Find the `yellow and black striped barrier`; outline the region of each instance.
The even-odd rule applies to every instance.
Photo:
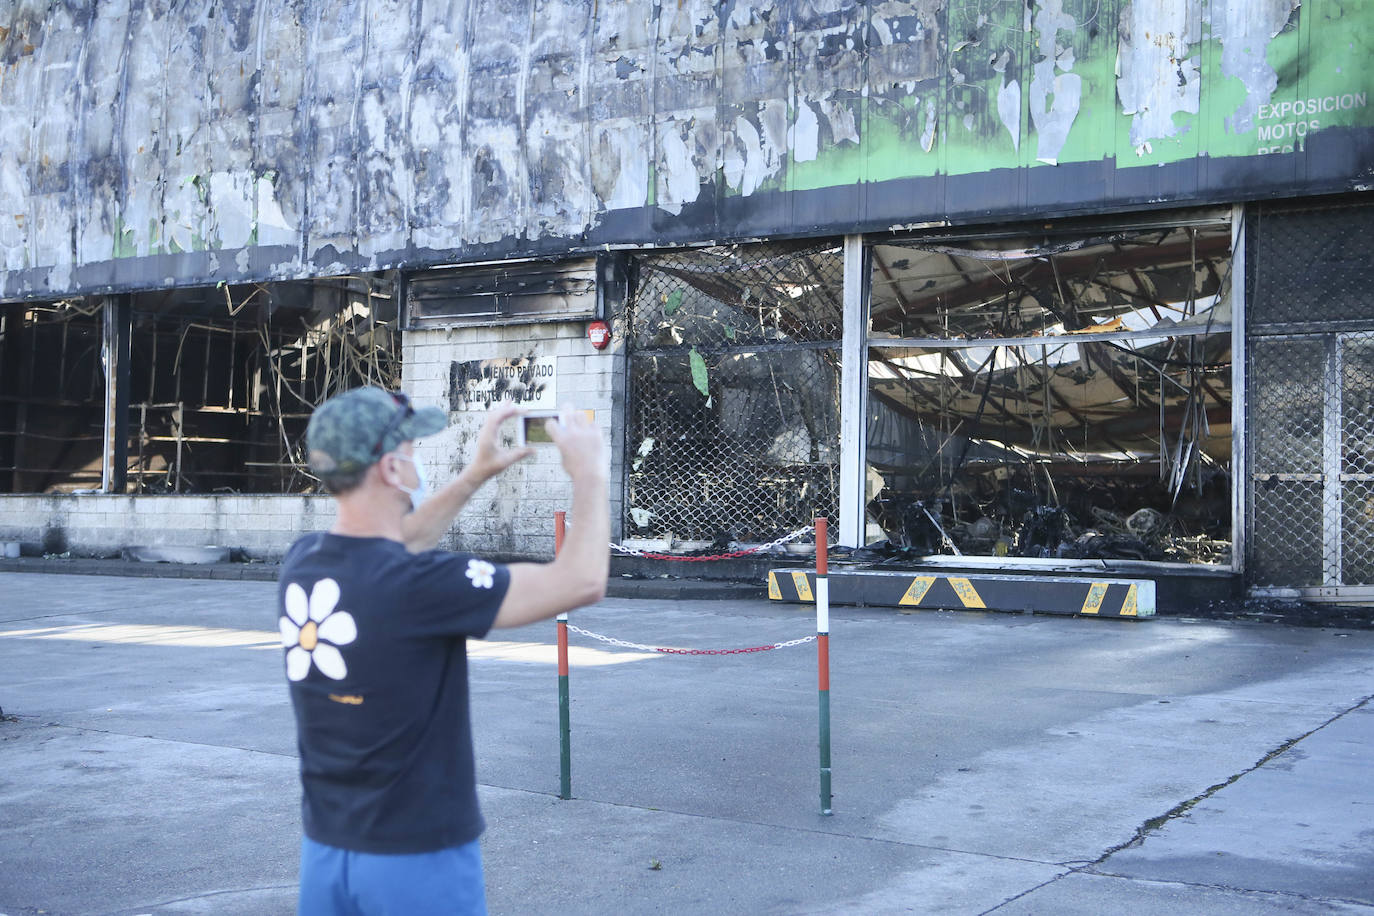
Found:
[[[828,579],[831,604],[930,609],[968,609],[1124,618],[1150,617],[1155,614],[1155,582],[1147,579],[1133,579],[968,573],[952,574],[857,570],[843,571],[831,568]],[[795,603],[814,603],[814,571],[808,570],[771,570],[768,575],[769,599]]]

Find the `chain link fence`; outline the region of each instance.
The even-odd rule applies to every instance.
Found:
[[[766,542],[810,523],[816,515],[835,516],[838,489],[840,353],[842,330],[843,259],[837,243],[773,244],[726,246],[654,255],[638,259],[635,291],[626,309],[629,368],[625,536],[721,544]]]
[[[1374,323],[1374,302],[1369,293],[1369,240],[1374,237],[1374,205],[1359,205],[1294,207],[1290,205],[1258,204],[1248,209],[1246,227],[1248,275],[1247,310],[1251,332],[1266,333],[1266,326],[1305,326],[1308,330],[1343,322]]]
[[[1247,366],[1247,418],[1249,465],[1246,496],[1250,533],[1246,572],[1254,586],[1323,587],[1374,585],[1374,300],[1364,279],[1368,258],[1356,256],[1374,232],[1374,208],[1366,205],[1295,209],[1259,204],[1247,216],[1248,305]]]
[[[1253,529],[1248,570],[1255,585],[1322,585],[1323,496],[1324,484],[1323,404],[1327,396],[1324,372],[1326,346],[1323,338],[1272,337],[1252,339],[1248,349],[1249,376],[1248,429],[1251,451],[1250,513]]]

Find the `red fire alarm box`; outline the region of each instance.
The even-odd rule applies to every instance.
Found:
[[[610,330],[606,322],[600,320],[589,323],[587,333],[594,348],[598,350],[602,350],[608,345],[610,338]]]

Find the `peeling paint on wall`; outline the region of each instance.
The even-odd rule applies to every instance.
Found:
[[[1130,143],[1139,155],[1149,150],[1151,141],[1174,136],[1186,129],[1175,119],[1178,114],[1196,114],[1199,109],[1200,85],[1200,59],[1192,53],[1201,36],[1201,7],[1194,4],[1181,4],[1165,0],[1132,0],[1121,12],[1117,88],[1123,114],[1131,116]]]
[[[38,298],[130,288],[284,279],[468,259],[583,251],[595,246],[777,234],[837,233],[873,225],[1050,212],[1057,206],[1116,208],[1139,198],[1214,201],[1250,194],[1301,192],[1293,176],[1310,175],[1317,191],[1368,185],[1374,120],[1367,97],[1374,24],[1364,7],[1333,0],[1127,0],[1106,7],[1092,0],[633,0],[255,0],[204,5],[107,0],[98,4],[16,4],[0,38],[0,117],[19,128],[0,137],[0,298]],[[979,176],[1021,175],[1054,165],[1054,180],[985,180]],[[1314,145],[1327,158],[1306,167],[1266,156],[1308,157]],[[1161,187],[1158,165],[1178,176]]]
[[[1239,79],[1246,88],[1245,97],[1235,111],[1225,119],[1227,129],[1235,133],[1246,133],[1253,129],[1260,106],[1269,102],[1279,82],[1277,74],[1267,59],[1266,52],[1270,43],[1290,21],[1300,6],[1300,0],[1223,0],[1211,7],[1212,30],[1222,46],[1221,69],[1222,75]]]
[[[1037,34],[1037,58],[1033,65],[1033,76],[1030,86],[1030,113],[1037,135],[1037,160],[1055,165],[1080,108],[1082,79],[1072,71],[1075,61],[1072,37],[1078,27],[1075,19],[1064,10],[1062,0],[1044,0],[1038,4],[1034,17],[1034,27]]]

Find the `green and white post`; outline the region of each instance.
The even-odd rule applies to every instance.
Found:
[[[831,769],[831,741],[829,665],[829,628],[828,559],[828,519],[819,516],[815,521],[816,565],[816,585],[815,592],[817,623],[818,694],[819,702],[819,751],[821,815],[832,816]]]
[[[571,799],[570,706],[569,681],[567,612],[557,615],[558,676],[559,688],[560,757],[560,798],[566,800]],[[566,513],[560,510],[555,512],[555,556],[562,549],[566,524]]]

